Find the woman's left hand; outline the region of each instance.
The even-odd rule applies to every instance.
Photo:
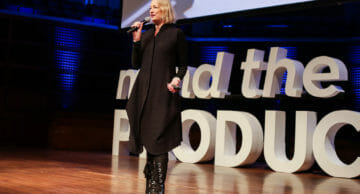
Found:
[[[179,77],[174,77],[171,82],[167,84],[167,87],[169,91],[173,93],[177,92],[180,87],[180,85],[181,81]]]

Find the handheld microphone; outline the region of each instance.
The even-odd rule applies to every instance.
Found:
[[[130,28],[127,32],[129,34],[139,29],[137,28],[139,27],[134,27]],[[144,25],[145,24],[149,22],[150,21],[150,17],[146,17],[145,19],[141,21]]]
[[[181,87],[176,85],[171,84],[172,87],[177,91],[181,89]]]

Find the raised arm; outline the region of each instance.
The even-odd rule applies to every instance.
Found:
[[[136,22],[130,27],[137,27],[138,29],[132,33],[133,39],[132,57],[132,66],[135,68],[140,68],[141,64],[141,33],[143,25],[143,22]]]

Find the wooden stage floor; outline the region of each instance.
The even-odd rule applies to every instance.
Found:
[[[144,193],[145,187],[145,180],[142,173],[145,160],[132,156],[122,155],[117,157],[107,153],[101,153],[40,150],[18,150],[0,149],[0,193],[93,193],[97,194],[106,193]],[[243,194],[270,193],[276,194],[287,193],[301,194],[305,193],[324,194],[339,193],[360,194],[360,179],[350,179],[334,178],[320,174],[302,173],[293,174],[273,172],[264,165],[257,164],[246,168],[234,168],[216,167],[211,164],[189,164],[171,161],[169,165],[168,177],[166,183],[166,194],[189,194],[202,193],[206,194],[219,193],[239,193]]]

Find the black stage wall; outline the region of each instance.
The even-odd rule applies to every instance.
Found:
[[[0,14],[0,92],[0,146],[33,146],[75,149],[101,149],[110,150],[112,142],[112,134],[113,112],[115,105],[115,95],[119,71],[125,64],[130,53],[127,42],[118,31],[72,24],[12,15]]]

